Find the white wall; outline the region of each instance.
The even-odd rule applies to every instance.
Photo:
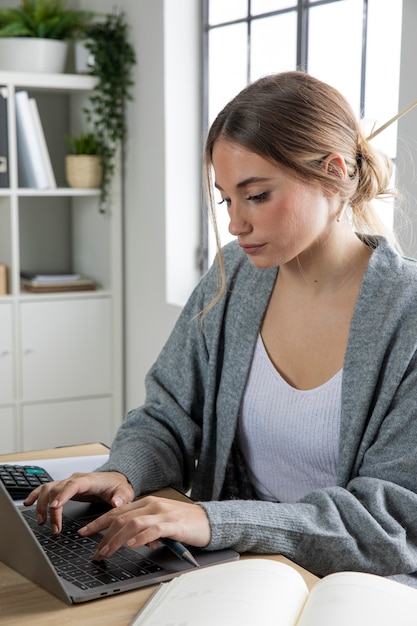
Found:
[[[165,228],[166,192],[166,162],[167,138],[172,155],[172,137],[176,135],[172,128],[166,128],[166,120],[173,120],[165,113],[169,98],[175,107],[175,90],[171,79],[167,88],[165,65],[177,53],[184,56],[189,45],[191,54],[198,56],[197,38],[198,26],[197,13],[199,4],[192,0],[175,0],[177,14],[183,12],[180,28],[169,21],[164,23],[164,0],[80,0],[79,5],[86,9],[110,13],[115,6],[124,11],[130,28],[131,41],[135,48],[138,61],[133,71],[134,84],[134,101],[129,103],[127,112],[129,137],[126,147],[125,196],[125,263],[126,277],[125,288],[126,356],[125,360],[126,408],[132,408],[144,400],[144,378],[171,330],[180,311],[179,307],[166,304],[166,232]],[[194,183],[199,173],[201,149],[196,136],[194,145],[188,136],[187,147],[188,160],[185,167],[181,155],[182,145],[178,146],[178,162],[184,196],[195,204],[195,212],[198,216],[199,192]],[[177,99],[199,99],[199,76],[191,74],[199,70],[198,62],[188,67],[188,81],[179,80],[177,86]],[[197,219],[186,234],[190,253],[188,266],[192,265],[196,240],[198,236]],[[165,50],[165,42],[175,46],[175,39],[163,30],[172,27],[177,28],[179,50]],[[178,118],[173,122],[187,130],[190,124],[190,117]],[[173,173],[170,167],[168,182],[172,181]],[[171,209],[176,207],[170,195]],[[193,278],[188,275],[189,289]],[[181,114],[177,101],[176,110]],[[194,282],[197,277],[194,270]]]

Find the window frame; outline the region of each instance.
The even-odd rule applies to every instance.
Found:
[[[210,0],[202,0],[203,34],[203,95],[208,97],[208,74],[209,52],[209,32],[220,27],[246,23],[247,27],[247,45],[250,52],[251,46],[251,29],[252,23],[260,19],[282,15],[297,10],[297,28],[296,69],[308,71],[308,47],[309,17],[310,9],[320,6],[334,4],[344,0],[295,0],[296,4],[288,8],[257,14],[251,16],[251,0],[247,0],[247,15],[242,18],[213,24],[209,24],[209,6]],[[360,87],[360,110],[363,111],[365,100],[366,68],[366,37],[368,22],[368,0],[363,0],[362,39],[362,57]],[[251,56],[249,52],[247,60],[247,82],[250,82],[251,68]],[[207,124],[208,119],[207,112],[207,97],[204,97],[203,121]]]

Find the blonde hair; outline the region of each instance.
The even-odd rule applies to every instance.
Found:
[[[225,287],[224,269],[214,211],[212,173],[212,155],[215,142],[220,139],[236,143],[265,158],[283,165],[290,169],[295,176],[307,183],[320,184],[325,192],[337,190],[340,194],[342,206],[349,205],[354,229],[364,235],[383,234],[398,248],[394,234],[379,218],[372,204],[372,200],[396,196],[396,191],[390,187],[393,169],[391,160],[372,146],[361,130],[360,124],[347,100],[335,88],[304,72],[292,71],[264,77],[247,86],[223,108],[209,129],[204,152],[204,181],[218,249],[217,262],[219,266],[219,293],[208,309],[221,297]],[[322,163],[333,152],[343,156],[347,169],[347,178],[336,178]]]

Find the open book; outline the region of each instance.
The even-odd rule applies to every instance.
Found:
[[[394,581],[370,574],[351,572],[334,573],[320,580],[309,593],[302,576],[290,566],[268,559],[256,558],[216,565],[184,574],[161,586],[132,622],[131,626],[265,626],[417,626],[417,590]]]

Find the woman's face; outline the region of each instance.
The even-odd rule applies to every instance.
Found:
[[[215,185],[219,190],[230,217],[229,232],[237,237],[239,245],[250,258],[254,265],[260,268],[267,268],[285,264],[307,253],[311,255],[316,247],[326,242],[336,222],[339,201],[331,197],[326,197],[319,185],[304,184],[294,177],[288,168],[268,160],[246,149],[238,144],[219,139],[214,145],[212,159],[215,175]]]

